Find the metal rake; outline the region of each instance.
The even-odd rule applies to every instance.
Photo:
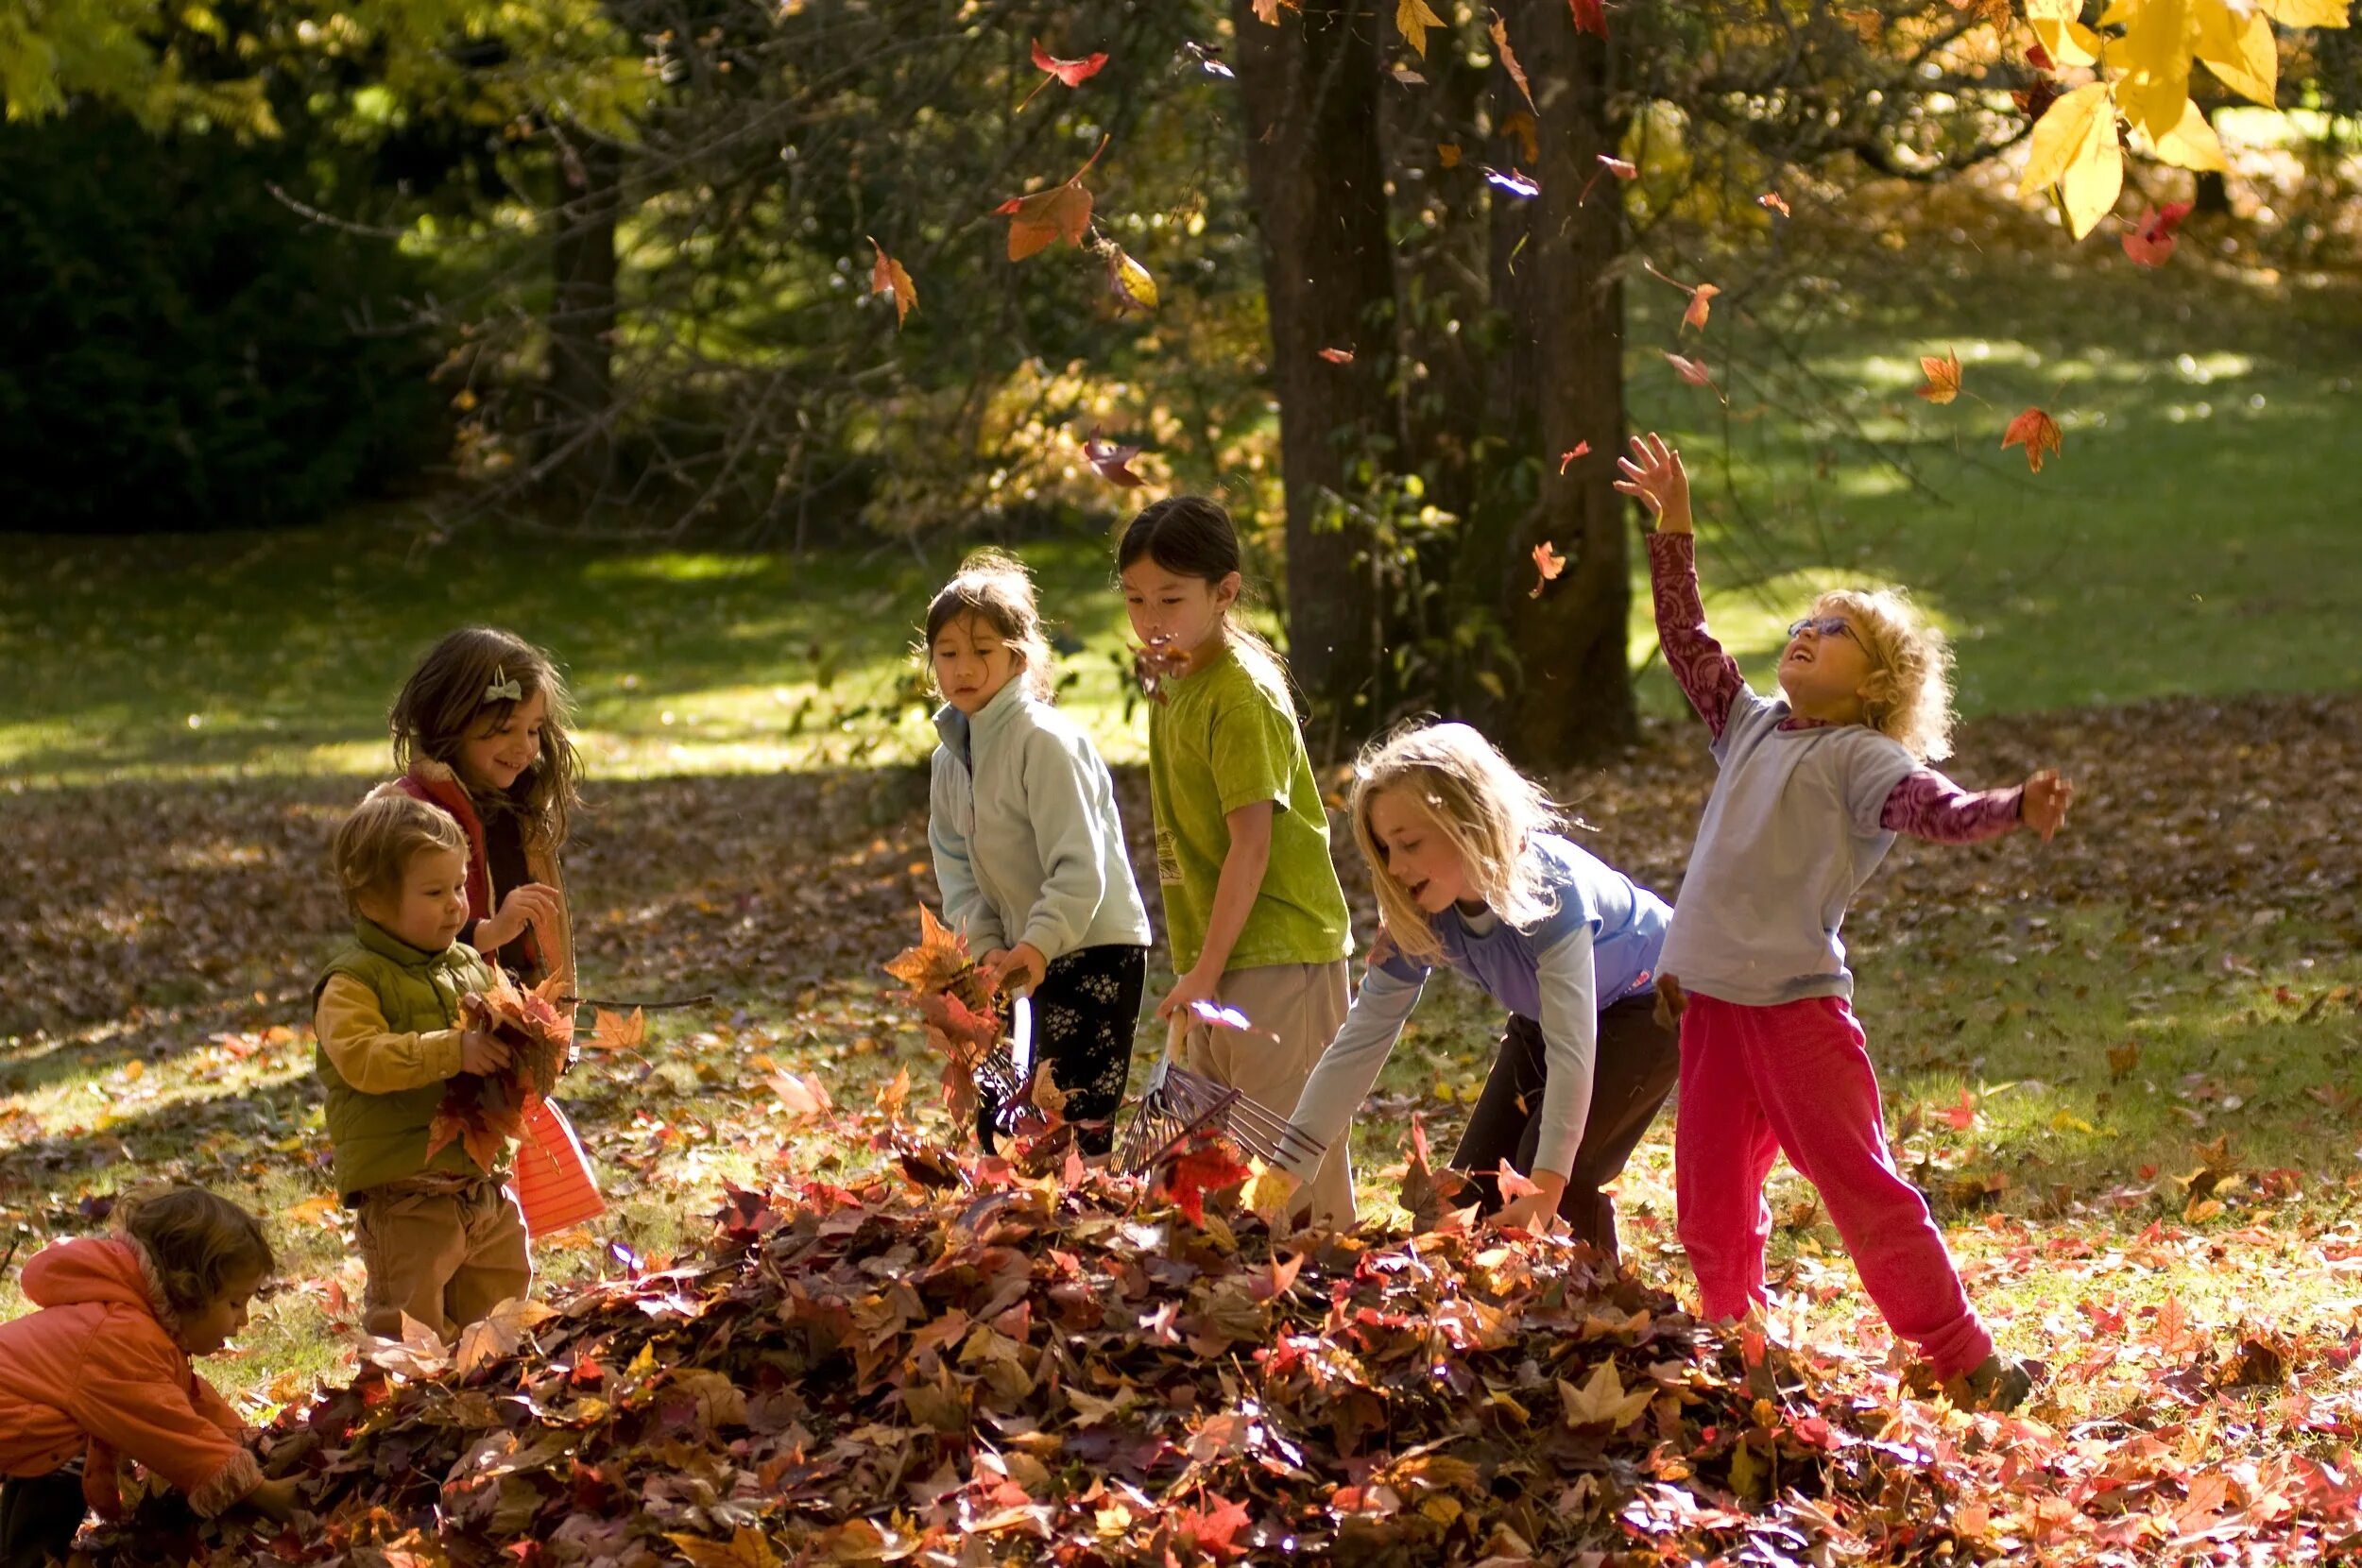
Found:
[[[1029,997],[1017,995],[1010,999],[1007,1010],[1008,1029],[973,1066],[972,1073],[980,1099],[976,1124],[980,1146],[987,1155],[996,1151],[997,1137],[1015,1133],[1017,1118],[1026,1107],[1019,1096],[1028,1092],[1034,1068],[1033,1014]]]
[[[1266,1164],[1314,1164],[1325,1154],[1326,1145],[1305,1133],[1288,1119],[1238,1090],[1176,1065],[1175,1056],[1188,1023],[1177,1016],[1171,1024],[1165,1048],[1153,1070],[1116,1152],[1119,1167],[1132,1174],[1145,1174],[1174,1150],[1201,1133],[1224,1136]]]

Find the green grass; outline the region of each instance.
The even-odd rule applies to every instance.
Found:
[[[1697,485],[1708,611],[1720,637],[1760,682],[1787,624],[1821,585],[1868,581],[1907,585],[1958,640],[1960,707],[1969,715],[2124,702],[2165,694],[2361,687],[2362,540],[2347,503],[2362,318],[2352,284],[2206,270],[2205,236],[2192,230],[2168,269],[2139,270],[2096,235],[2076,251],[2018,214],[1970,206],[1957,228],[1884,248],[1869,217],[1862,247],[1775,301],[1720,300],[1702,344],[1732,401],[1678,383],[1652,345],[1678,343],[1666,289],[1635,286],[1629,417],[1683,443]],[[905,655],[928,596],[955,563],[961,541],[819,554],[594,544],[485,527],[428,545],[414,517],[391,509],[324,528],[272,534],[106,542],[0,537],[0,773],[20,781],[377,771],[384,758],[383,708],[419,652],[453,623],[488,619],[555,650],[571,673],[590,773],[613,778],[895,762],[923,756],[933,740]],[[1126,721],[1118,663],[1125,631],[1102,534],[1027,543],[1047,609],[1070,634],[1067,700],[1119,762],[1140,756],[1144,726]],[[2010,417],[2036,402],[2060,418],[2066,444],[2039,475],[1997,443]],[[1963,396],[1944,408],[1916,399],[1917,355],[1949,350],[1966,366]],[[1633,660],[1648,664],[1654,639],[1636,561]],[[1659,666],[1641,681],[1645,706],[1670,714],[1680,701]]]

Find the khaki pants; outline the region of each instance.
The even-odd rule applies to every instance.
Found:
[[[399,1338],[403,1313],[452,1339],[460,1329],[488,1316],[500,1302],[527,1295],[532,1278],[527,1234],[515,1199],[500,1182],[490,1178],[452,1181],[432,1174],[370,1188],[361,1195],[356,1219],[357,1242],[368,1273],[364,1326],[377,1336]]]
[[[1237,1089],[1282,1117],[1290,1116],[1311,1071],[1343,1025],[1350,1006],[1348,963],[1343,958],[1327,963],[1262,965],[1227,971],[1219,979],[1217,1000],[1244,1014],[1258,1034],[1195,1024],[1185,1036],[1179,1058],[1183,1066]],[[1299,1215],[1308,1203],[1311,1224],[1341,1228],[1353,1224],[1355,1210],[1349,1152],[1343,1138],[1327,1151],[1316,1175],[1299,1195]]]

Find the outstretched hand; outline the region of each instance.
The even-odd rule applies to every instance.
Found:
[[[2052,769],[2044,769],[2030,775],[2024,784],[2020,809],[2021,819],[2026,826],[2037,831],[2046,843],[2064,823],[2074,792],[2073,784]]]
[[[1617,466],[1625,477],[1615,482],[1616,490],[1639,498],[1656,518],[1658,532],[1686,534],[1693,532],[1688,484],[1679,452],[1653,431],[1645,436],[1632,437],[1633,456],[1619,458]]]

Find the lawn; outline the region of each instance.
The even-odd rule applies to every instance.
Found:
[[[2183,1435],[2199,1423],[2225,1457],[2334,1451],[2362,1440],[2353,1378],[2362,1103],[2348,1082],[2362,1038],[2361,871],[2349,803],[2362,781],[2362,541],[2335,472],[2360,346],[2352,298],[2297,281],[2252,299],[2198,266],[2150,277],[2097,257],[2010,264],[2001,237],[1895,299],[1863,284],[1812,320],[1799,366],[1840,388],[1848,437],[1766,418],[1732,422],[1634,352],[1634,418],[1682,435],[1699,470],[1711,615],[1754,674],[1810,584],[1862,577],[1910,584],[1960,639],[1963,780],[1989,784],[2058,764],[2082,791],[2058,843],[1898,849],[1848,928],[1898,1159],[1926,1190],[2004,1345],[2053,1366],[2043,1419]],[[911,1071],[910,1116],[948,1137],[912,1019],[878,973],[929,897],[918,760],[930,740],[904,649],[952,545],[808,555],[710,547],[641,549],[487,533],[431,547],[394,511],[328,529],[259,537],[0,543],[0,807],[9,863],[0,930],[22,966],[0,1003],[0,1212],[23,1253],[89,1225],[121,1185],[165,1171],[212,1183],[272,1213],[289,1281],[217,1378],[262,1414],[341,1364],[358,1272],[325,1187],[307,1028],[309,986],[339,919],[319,871],[327,828],[384,759],[383,707],[415,651],[454,622],[491,618],[559,651],[575,688],[595,806],[569,858],[587,980],[607,996],[717,995],[713,1006],[654,1015],[647,1048],[589,1058],[571,1093],[617,1212],[541,1252],[545,1278],[578,1281],[693,1246],[723,1183],[867,1169],[880,1156],[811,1114],[812,1087],[860,1107]],[[1558,779],[1607,858],[1671,890],[1709,777],[1701,740],[1651,670],[1648,736],[1616,766]],[[1354,1135],[1367,1210],[1388,1215],[1412,1114],[1448,1147],[1498,1026],[1463,985],[1436,983]],[[1024,546],[1073,641],[1068,699],[1120,764],[1131,830],[1146,828],[1140,727],[1118,681],[1121,623],[1098,533]],[[1807,1187],[1785,1172],[1773,1182],[1774,1262],[1790,1330],[1875,1359],[1891,1347]],[[1668,1116],[1637,1156],[1621,1193],[1630,1258],[1645,1279],[1680,1291]],[[2185,1376],[2262,1335],[2307,1382],[2242,1391]],[[2066,449],[2036,476],[1996,442],[2015,407],[2039,399],[2066,426]],[[1912,398],[1918,353],[1959,349],[1972,397],[1940,409]],[[1908,453],[1929,494],[1867,460],[1871,442]],[[1768,336],[1734,303],[1714,317],[1739,347]]]

